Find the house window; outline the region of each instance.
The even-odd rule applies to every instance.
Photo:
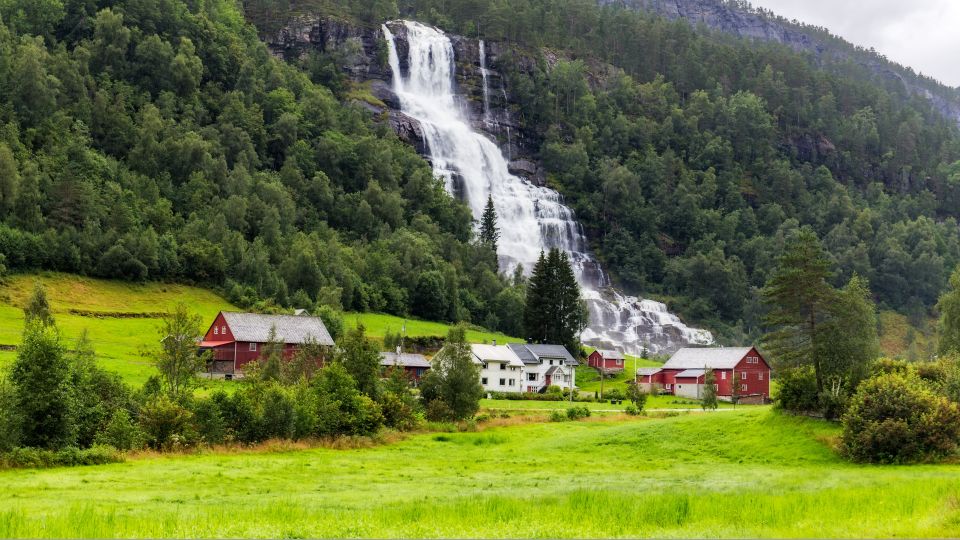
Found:
[[[249,350],[252,351],[256,351],[257,349],[257,344],[252,342],[249,345]]]
[[[741,384],[740,389],[742,391],[747,391],[747,384]]]
[[[500,386],[505,386],[506,384],[506,379],[501,378],[499,381]]]
[[[764,375],[763,372],[759,372],[758,375],[758,380],[763,380]]]
[[[536,381],[537,379],[537,374],[535,373],[528,373],[527,376],[527,380],[530,381]]]
[[[553,360],[549,360],[549,365],[552,366],[553,364]]]
[[[502,363],[500,365],[500,369],[502,370],[506,370],[507,367],[506,364]]]
[[[616,360],[616,365],[620,366],[621,364],[622,366],[623,360]]]
[[[746,380],[748,376],[747,372],[743,371],[745,372],[742,372],[742,377],[740,377],[744,380]]]
[[[481,378],[481,384],[485,386],[488,384],[488,380],[485,376],[484,378]]]
[[[670,388],[671,390],[672,386],[670,383],[666,383],[668,384],[665,384],[665,388],[669,390]]]
[[[227,333],[227,328],[225,325],[221,327],[221,334],[226,335]]]
[[[219,327],[214,326],[214,335],[218,335],[219,333]]]
[[[721,371],[721,378],[722,380],[726,380],[726,373],[725,371]]]
[[[509,386],[515,386],[515,379],[509,379]]]
[[[482,369],[486,370],[488,367],[488,366],[487,362],[482,362]]]

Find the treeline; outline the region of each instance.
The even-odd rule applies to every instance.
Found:
[[[375,436],[384,429],[406,431],[423,426],[426,421],[457,422],[470,419],[477,413],[482,392],[462,326],[452,330],[443,351],[436,356],[416,395],[403,368],[381,369],[378,345],[366,338],[362,326],[346,331],[333,351],[307,344],[288,360],[283,359],[283,344],[272,340],[264,345],[262,360],[247,367],[245,379],[230,393],[217,389],[206,398],[196,394],[207,358],[197,353],[195,336],[200,335],[200,320],[181,305],[167,316],[158,331],[159,345],[150,352],[158,372],[140,388],[130,388],[116,375],[97,367],[95,350],[84,334],[66,351],[43,290],[38,287],[25,310],[26,320],[23,339],[9,373],[0,373],[0,465],[31,466],[91,464],[122,460],[122,452],[147,448],[160,451],[181,450],[200,446],[249,445],[271,439],[322,441],[340,437]]]
[[[871,71],[839,63],[822,68],[788,47],[697,31],[684,21],[670,21],[646,13],[612,7],[599,8],[593,0],[548,0],[469,1],[402,0],[400,13],[437,24],[452,32],[521,44],[498,61],[525,132],[537,145],[550,182],[571,202],[595,249],[620,284],[630,290],[669,296],[677,310],[735,339],[759,333],[762,310],[757,291],[766,282],[786,237],[805,225],[817,232],[837,270],[830,282],[843,286],[855,272],[868,279],[880,305],[923,319],[935,303],[960,255],[956,219],[960,193],[960,143],[955,125],[901,85],[877,82]],[[540,47],[553,51],[549,60]]]
[[[469,209],[446,194],[430,167],[384,125],[373,124],[367,112],[340,103],[329,89],[311,79],[325,79],[320,68],[302,71],[272,57],[234,3],[126,0],[118,2],[69,0],[62,2],[0,2],[0,270],[17,271],[48,269],[127,280],[176,279],[220,288],[236,305],[368,310],[482,324],[498,329],[515,327],[520,315],[494,301],[507,284],[497,274],[496,259],[488,247],[474,243]]]

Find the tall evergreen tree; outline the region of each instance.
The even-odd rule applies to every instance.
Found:
[[[580,290],[567,255],[555,247],[545,257],[542,253],[535,266],[527,285],[527,293],[524,314],[525,336],[528,340],[537,343],[551,343],[562,344],[575,355],[579,349],[579,335],[587,323],[588,317],[580,295]]]
[[[11,370],[10,379],[15,389],[15,403],[19,413],[21,442],[25,446],[49,448],[57,448],[73,444],[76,438],[76,432],[69,385],[69,369],[56,327],[43,325],[40,318],[32,318],[26,323],[21,344],[18,348],[17,355]]]
[[[494,253],[498,253],[498,241],[500,236],[500,232],[497,223],[497,216],[493,201],[492,196],[488,196],[488,200],[481,218],[480,231],[479,236],[481,243],[489,246]]]
[[[823,372],[818,354],[820,347],[819,325],[828,315],[830,306],[835,296],[835,291],[827,281],[830,273],[829,262],[817,236],[809,230],[802,230],[788,242],[784,253],[779,259],[778,267],[762,291],[763,302],[771,308],[764,321],[772,330],[763,337],[762,343],[780,365],[788,366],[812,365],[815,373],[818,392],[822,393],[824,386]]]

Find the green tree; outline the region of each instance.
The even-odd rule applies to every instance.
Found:
[[[495,254],[498,252],[498,241],[500,237],[500,231],[497,222],[497,215],[492,196],[489,196],[483,213],[481,219],[479,235],[480,242],[484,245],[488,246]]]
[[[952,353],[960,353],[960,267],[956,267],[949,280],[949,289],[941,295],[937,304],[937,309],[940,313],[939,326],[939,353],[942,357]]]
[[[705,369],[703,391],[701,398],[701,405],[704,410],[715,410],[718,406],[716,383],[716,377],[714,371],[711,369]]]
[[[832,302],[828,307],[829,317],[820,327],[817,355],[821,360],[821,366],[825,378],[844,391],[851,391],[867,376],[870,364],[880,356],[876,309],[866,279],[855,273],[846,286],[835,294]]]
[[[770,308],[763,322],[772,330],[763,336],[763,345],[782,367],[806,365],[813,365],[818,393],[822,393],[824,389],[824,375],[820,358],[817,353],[821,351],[821,335],[819,326],[828,315],[835,293],[827,281],[829,274],[829,262],[816,235],[808,230],[802,230],[789,241],[774,273],[762,291],[763,302]]]
[[[524,311],[524,328],[527,339],[532,342],[561,344],[575,354],[580,350],[579,337],[588,320],[588,315],[580,294],[580,290],[566,254],[553,247],[547,256],[541,255],[534,267],[533,272],[527,285],[526,300]]]
[[[198,384],[198,374],[205,369],[209,358],[209,353],[198,353],[197,341],[202,335],[201,326],[202,322],[200,316],[190,312],[184,303],[180,303],[171,311],[164,315],[163,320],[159,328],[160,346],[154,357],[154,364],[160,373],[163,389],[171,399],[178,400],[188,396]]]
[[[479,409],[479,401],[484,393],[480,383],[478,367],[473,363],[470,345],[466,340],[466,331],[464,325],[458,325],[449,331],[444,348],[434,357],[431,368],[421,381],[421,397],[425,405],[429,407],[432,402],[437,402],[443,405],[442,409],[448,412],[451,420],[462,420],[472,417]]]
[[[38,280],[34,285],[31,295],[24,309],[25,322],[37,321],[44,326],[53,326],[55,323],[51,310],[44,286]]]
[[[356,383],[358,390],[372,399],[377,400],[379,396],[380,360],[379,349],[375,343],[366,337],[364,325],[358,323],[356,327],[347,331],[338,344],[337,350],[333,360],[343,365]]]
[[[11,368],[10,379],[15,389],[15,402],[21,422],[20,427],[21,442],[26,446],[49,448],[58,448],[74,444],[76,436],[73,402],[69,385],[69,368],[63,352],[58,331],[55,326],[46,326],[37,318],[26,321],[22,341],[18,348],[16,358]]]

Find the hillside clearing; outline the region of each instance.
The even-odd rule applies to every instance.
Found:
[[[763,408],[724,414],[681,415],[673,418],[532,424],[490,429],[479,433],[422,434],[392,445],[352,450],[323,449],[255,454],[171,456],[104,466],[57,470],[0,472],[0,537],[36,536],[363,537],[544,537],[675,536],[690,537],[955,536],[960,533],[960,471],[955,466],[867,467],[843,463],[827,445],[837,428],[821,421],[779,416]]]

